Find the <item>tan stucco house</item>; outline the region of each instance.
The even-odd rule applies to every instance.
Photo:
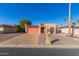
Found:
[[[17,32],[17,30],[16,25],[9,25],[1,24],[0,27],[0,33],[12,33]]]
[[[57,25],[56,24],[48,23],[43,23],[45,24],[35,25],[27,25],[29,26],[25,27],[25,31],[29,34],[34,34],[38,35],[36,34],[47,33],[51,33],[49,32],[50,30],[52,34],[55,33],[56,33],[56,27]]]

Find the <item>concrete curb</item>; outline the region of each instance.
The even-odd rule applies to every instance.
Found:
[[[7,44],[3,45],[0,45],[0,48],[79,48],[79,46],[77,45],[22,45],[10,44],[5,45]]]

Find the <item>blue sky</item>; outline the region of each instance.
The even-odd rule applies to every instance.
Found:
[[[18,24],[20,20],[24,18],[29,19],[32,23],[33,25],[37,25],[41,23],[55,23],[59,25],[67,25],[67,22],[64,22],[63,19],[68,17],[68,3],[59,3],[61,4],[55,3],[26,3],[22,4],[24,3],[21,3],[17,4],[19,3],[13,4],[15,3],[11,4],[7,4],[9,3],[5,4],[6,3],[3,4],[4,3],[0,4],[0,24]],[[72,4],[72,20],[73,22],[77,22],[77,20],[79,17],[79,6],[78,8],[79,4]]]

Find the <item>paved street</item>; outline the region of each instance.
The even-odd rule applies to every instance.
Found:
[[[75,48],[64,48],[66,49],[62,48],[64,49],[60,48],[0,48],[0,55],[5,56],[79,56],[79,48],[77,49],[78,48],[73,49]]]
[[[0,42],[5,41],[14,37],[21,35],[23,33],[7,33],[5,34],[0,34]]]

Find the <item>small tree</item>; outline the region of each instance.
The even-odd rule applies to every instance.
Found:
[[[27,25],[31,25],[31,21],[26,19],[22,19],[19,23],[19,25],[17,25],[18,30],[16,31],[21,32],[25,32],[25,23]]]
[[[17,25],[17,32],[22,32],[22,30],[20,26],[21,25]]]
[[[31,25],[31,21],[26,19],[22,19],[20,22],[21,27],[22,26],[25,26],[25,23],[27,25]]]

